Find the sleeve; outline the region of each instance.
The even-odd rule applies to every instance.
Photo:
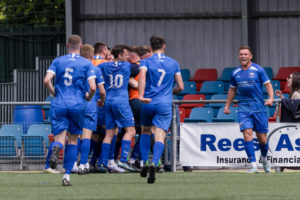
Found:
[[[176,62],[175,75],[179,74],[180,76],[181,74],[180,67],[178,63]]]
[[[146,60],[147,59],[143,60],[140,62],[140,65],[139,70],[143,68],[145,68],[148,72],[148,68]]]
[[[92,63],[91,62],[87,72],[87,78],[88,80],[93,79],[97,78],[96,77],[95,71],[94,67]]]
[[[55,76],[56,72],[57,67],[56,67],[58,63],[57,59],[55,59],[51,64],[47,71],[48,72],[53,73]]]
[[[130,77],[136,77],[139,73],[139,65],[137,64],[131,64],[131,72]]]
[[[236,88],[237,86],[237,85],[234,75],[234,70],[231,74],[230,85],[231,88]]]
[[[262,83],[265,84],[269,82],[270,82],[270,80],[267,74],[263,68],[261,67],[260,66],[258,73],[259,71],[259,77]]]
[[[98,69],[97,66],[95,70],[96,78],[96,83],[97,85],[104,84],[103,76],[101,71],[99,67]]]

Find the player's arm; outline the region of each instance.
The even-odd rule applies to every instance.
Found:
[[[139,100],[144,103],[148,103],[151,102],[151,99],[147,98],[144,98],[145,87],[146,83],[146,77],[147,69],[145,68],[141,68],[140,71],[140,76],[138,82],[138,88],[139,96]]]
[[[96,89],[95,76],[94,78],[90,78],[88,81],[89,85],[89,91],[86,96],[86,100],[89,101],[91,100],[96,91]]]
[[[100,98],[97,103],[99,103],[97,104],[101,107],[104,105],[105,101],[106,91],[104,87],[104,83],[102,84],[98,84],[99,94],[100,92]]]
[[[134,78],[130,78],[129,81],[129,86],[133,88],[138,89],[138,80],[137,82]]]
[[[52,83],[52,80],[55,75],[55,73],[51,72],[47,72],[45,77],[44,80],[44,84],[46,87],[50,92],[53,97],[55,97],[55,90]]]
[[[179,93],[184,89],[184,85],[183,80],[181,74],[175,74],[174,79],[175,77],[175,82],[177,83],[175,87],[173,89],[173,94],[175,94],[175,95]]]
[[[265,105],[272,106],[274,97],[274,91],[271,83],[269,82],[264,84],[266,88],[268,95],[269,98],[266,100]]]
[[[230,109],[229,109],[232,102],[236,93],[236,88],[230,87],[228,91],[227,99],[225,104],[224,111],[225,114],[229,114],[230,113]]]

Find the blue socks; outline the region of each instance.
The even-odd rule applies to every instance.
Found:
[[[53,141],[55,142],[53,142],[50,144],[46,160],[45,168],[48,169],[50,164],[49,165],[49,160],[52,153],[52,150],[54,146],[59,146],[60,150],[61,149],[63,148],[63,144],[59,142]]]
[[[152,163],[154,163],[157,168],[157,166],[159,161],[162,154],[164,150],[164,144],[161,142],[155,142],[154,145],[153,149],[154,153],[153,154],[153,158]]]
[[[132,159],[136,159],[139,158],[141,153],[140,152],[140,141],[138,140],[135,144],[134,148],[133,149],[133,153],[132,151],[131,157]]]
[[[75,162],[77,157],[76,158],[77,150],[77,145],[68,144],[67,146],[66,144],[66,150],[64,158],[63,166],[65,170],[66,175],[67,174],[71,174],[71,171],[73,167],[74,163]]]
[[[131,141],[125,140],[123,138],[121,145],[121,154],[120,161],[123,162],[127,162],[128,159],[128,155],[130,151],[131,145]]]
[[[140,148],[142,160],[143,160],[145,164],[148,162],[148,156],[151,144],[151,139],[150,135],[146,134],[141,134],[140,143]]]
[[[253,141],[244,141],[245,146],[245,150],[247,154],[249,161],[250,162],[256,162],[255,154],[254,145]]]
[[[86,164],[88,162],[88,158],[90,150],[90,143],[91,145],[90,139],[83,139],[82,141],[81,139],[80,151],[81,155],[80,164]]]
[[[116,143],[117,135],[114,135],[112,140],[111,143],[111,151],[109,155],[109,160],[114,160],[114,156]]]
[[[261,151],[261,155],[262,157],[266,157],[268,152],[268,142],[264,145],[259,144],[259,147]]]
[[[109,156],[111,148],[111,144],[107,143],[102,143],[101,158],[101,162],[97,163],[99,164],[100,163],[104,165],[105,166],[107,166]]]

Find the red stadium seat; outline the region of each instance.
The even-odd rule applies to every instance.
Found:
[[[286,81],[283,91],[282,89],[282,93],[288,93],[289,94],[290,93],[290,89],[287,85],[287,83]]]
[[[211,69],[207,69],[201,68],[196,70],[194,77],[189,81],[196,81],[197,91],[200,91],[202,83],[205,81],[216,81],[217,79],[217,69],[213,68]]]
[[[181,123],[183,123],[185,118],[185,109],[183,108],[179,108],[180,122]]]
[[[189,117],[190,113],[192,109],[192,108],[197,107],[202,107],[206,104],[204,103],[194,103],[192,104],[181,104],[180,108],[184,108],[185,110],[185,116],[186,118]],[[205,100],[205,95],[203,94],[188,94],[184,96],[183,100]]]
[[[283,90],[284,90],[285,85],[287,80],[286,80],[289,76],[291,73],[300,71],[300,67],[298,66],[294,66],[292,67],[280,67],[278,71],[277,76],[272,79],[275,80],[279,80],[280,82],[280,89]]]

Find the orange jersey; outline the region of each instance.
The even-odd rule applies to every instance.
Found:
[[[129,96],[129,100],[136,98],[140,97],[139,96],[138,89],[130,87],[128,88]],[[137,81],[138,81],[140,74],[139,74],[135,77],[133,78]]]
[[[92,59],[92,63],[94,66],[98,66],[98,65],[109,61],[105,60],[107,59],[100,58],[102,59]]]

